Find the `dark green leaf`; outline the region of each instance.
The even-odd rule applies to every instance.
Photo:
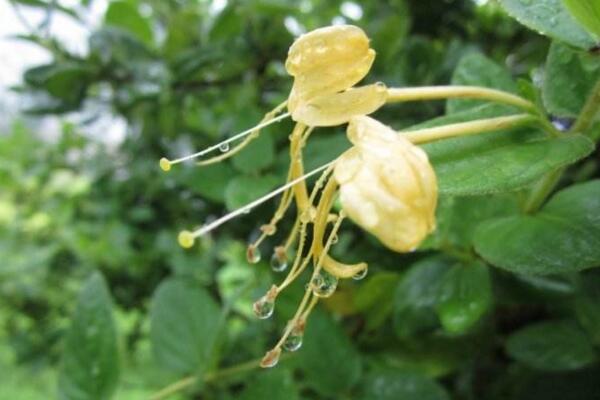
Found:
[[[155,357],[162,366],[180,374],[195,372],[200,373],[204,372],[209,366],[220,326],[220,308],[206,291],[190,282],[174,279],[170,279],[160,284],[153,297],[150,313],[151,325],[150,339]]]
[[[449,400],[449,396],[443,387],[433,380],[423,375],[414,372],[406,371],[383,370],[371,372],[366,379],[363,387],[361,399],[368,400]]]
[[[571,370],[584,367],[594,362],[596,358],[592,346],[583,332],[573,323],[569,321],[550,321],[530,325],[515,333],[509,337],[506,344],[508,354],[513,358],[533,368],[550,371]]]
[[[600,61],[598,57],[584,52],[574,50],[564,44],[552,43],[546,64],[545,76],[542,94],[545,106],[550,113],[562,117],[574,117],[578,116],[583,107],[595,84],[600,78]]]
[[[120,370],[116,329],[112,314],[112,300],[104,279],[99,273],[95,273],[87,280],[82,289],[71,325],[66,338],[58,386],[59,398],[66,400],[101,400],[111,398],[116,388]]]
[[[561,2],[561,0],[500,0],[500,4],[505,8],[507,12],[521,23],[541,34],[546,35],[574,46],[589,50],[596,44],[596,40],[577,24],[577,23]]]
[[[359,286],[354,297],[354,303],[357,310],[362,312],[365,316],[367,329],[374,329],[380,326],[391,313],[393,309],[393,296],[390,296],[397,286],[400,278],[400,274],[389,272],[379,272],[371,277]]]
[[[286,182],[280,182],[278,178],[272,175],[267,175],[259,177],[247,176],[239,176],[229,181],[225,190],[225,203],[228,210],[233,210],[242,207],[268,193],[279,184],[283,185]]]
[[[519,216],[496,219],[485,223],[476,231],[475,248],[487,260],[494,265],[514,272],[526,274],[546,274],[570,272],[600,266],[600,181],[596,180],[568,188],[560,192],[535,216]]]
[[[487,196],[453,197],[445,196],[439,199],[436,215],[437,226],[435,231],[421,248],[452,249],[461,249],[469,251],[473,242],[474,232],[481,223],[489,219],[518,214],[519,210],[516,195],[503,195]]]
[[[339,325],[332,320],[330,316],[319,312],[313,312],[309,319],[304,339],[304,344],[298,354],[298,366],[303,372],[306,378],[306,383],[319,392],[328,396],[335,396],[351,387],[358,381],[361,371],[361,359],[351,342]]]
[[[247,381],[247,386],[244,390],[236,399],[243,400],[257,400],[261,399],[276,400],[295,400],[299,399],[298,389],[295,384],[292,376],[290,372],[282,367],[278,367],[270,370],[263,370],[258,372],[256,377]]]
[[[492,299],[492,290],[488,267],[479,261],[468,264],[461,264],[453,266],[444,276],[440,291],[440,296],[437,311],[443,327],[450,333],[464,333],[473,327],[490,307]]]
[[[452,264],[446,259],[442,257],[433,257],[414,263],[404,276],[396,289],[394,301],[394,325],[396,333],[399,337],[406,337],[422,331],[430,330],[438,324],[434,310],[439,298],[439,291],[443,277],[447,272]]]

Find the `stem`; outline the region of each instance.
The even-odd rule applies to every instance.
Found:
[[[524,206],[524,211],[527,213],[533,213],[538,210],[552,191],[560,179],[565,169],[564,168],[560,168],[547,174],[539,181],[534,186],[529,194]]]
[[[150,397],[149,400],[159,400],[164,399],[171,395],[191,386],[197,382],[198,378],[195,376],[189,376],[178,381],[164,388]]]
[[[537,107],[531,102],[513,94],[498,90],[483,87],[471,86],[428,86],[430,87],[406,88],[394,88],[388,89],[388,102],[397,102],[418,101],[437,100],[453,98],[460,98],[483,99],[506,104],[518,107],[528,112],[537,113]]]
[[[534,213],[542,206],[546,199],[552,192],[560,180],[566,168],[560,168],[547,174],[533,187],[525,203],[524,207],[525,213]],[[582,110],[570,132],[574,133],[578,132],[583,133],[590,128],[600,108],[600,79],[595,85]]]
[[[405,137],[413,143],[418,144],[458,136],[470,135],[501,130],[531,123],[537,121],[537,118],[528,114],[521,114],[512,116],[484,119],[461,123],[451,124],[438,127],[421,129],[417,130],[400,132]]]
[[[581,112],[571,130],[571,132],[577,132],[582,133],[588,130],[591,126],[600,108],[600,79],[594,87],[591,94],[587,100]]]

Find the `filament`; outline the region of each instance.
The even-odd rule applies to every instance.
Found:
[[[207,148],[199,152],[173,160],[167,160],[171,165],[176,164],[196,158],[207,154],[225,146],[232,142],[242,138],[250,134],[255,131],[259,130],[270,125],[274,123],[282,120],[290,116],[290,113],[285,113],[278,116],[268,120],[242,132],[235,135],[221,142]]]
[[[303,175],[302,176],[291,181],[277,189],[254,201],[208,224],[195,231],[187,233],[189,237],[196,238],[205,234],[211,231],[226,222],[242,214],[246,213],[255,207],[267,201],[297,184],[318,173],[332,166],[336,160],[330,162],[315,169],[310,172]]]

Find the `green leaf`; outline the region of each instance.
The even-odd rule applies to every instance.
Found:
[[[459,62],[452,77],[452,85],[480,86],[502,90],[508,92],[517,93],[518,89],[509,71],[486,57],[478,53],[470,53],[463,57]],[[477,100],[471,100],[451,99],[447,101],[447,113],[451,114],[472,109],[486,103],[485,101]]]
[[[244,206],[252,201],[257,199],[273,190],[278,184],[284,184],[284,182],[280,182],[278,178],[272,175],[268,175],[259,177],[249,176],[239,176],[229,181],[225,191],[225,202],[227,209],[231,211]]]
[[[596,0],[561,0],[569,11],[581,25],[585,27],[589,32],[597,36],[600,36],[600,3]]]
[[[600,345],[600,275],[596,274],[585,275],[582,285],[583,287],[579,295],[574,302],[574,308],[575,314],[579,323],[587,333],[595,345]]]
[[[162,366],[179,374],[193,373],[203,373],[209,365],[221,323],[220,308],[209,294],[203,289],[190,282],[176,279],[169,279],[160,284],[153,297],[150,312],[151,326],[150,337],[154,354],[157,360]]]
[[[381,371],[374,371],[366,378],[363,386],[361,399],[368,400],[430,400],[449,400],[450,398],[444,388],[436,382],[428,377],[414,372],[398,370],[385,370]]]
[[[63,354],[58,386],[59,398],[67,400],[99,400],[111,398],[116,388],[120,370],[116,329],[112,313],[113,306],[111,297],[103,277],[100,273],[94,273],[85,283],[81,291],[71,325],[66,337]]]
[[[245,148],[235,155],[232,161],[233,166],[240,171],[246,173],[250,173],[264,169],[272,165],[275,158],[273,136],[274,132],[268,130],[268,128],[265,128],[258,137],[249,144]]]
[[[434,310],[439,298],[439,290],[444,275],[449,269],[452,264],[445,257],[431,257],[413,264],[403,278],[396,289],[394,300],[394,326],[397,336],[404,338],[436,327],[438,323]]]
[[[455,334],[465,333],[475,325],[491,306],[492,298],[492,290],[488,267],[482,263],[477,261],[469,264],[461,264],[453,266],[444,276],[440,291],[439,303],[437,307],[438,315],[443,326],[447,332]]]
[[[556,194],[540,212],[534,216],[516,216],[491,220],[481,225],[476,233],[475,246],[478,253],[493,265],[514,272],[525,274],[547,274],[577,271],[600,266],[600,181],[596,180],[570,187]]]
[[[89,69],[80,64],[71,62],[65,63],[53,63],[32,68],[26,71],[24,75],[24,79],[28,84],[36,89],[44,90],[55,99],[59,99],[72,107],[78,107],[83,100],[91,75]]]
[[[235,399],[242,400],[256,400],[260,399],[279,400],[295,400],[299,399],[299,393],[290,371],[280,367],[269,370],[258,372],[254,378],[247,381],[247,387]]]
[[[596,40],[582,28],[574,19],[561,2],[561,0],[500,0],[500,3],[507,12],[521,23],[526,26],[542,34],[564,42],[573,46],[589,50],[596,44]]]
[[[550,113],[560,117],[574,117],[578,116],[597,81],[600,79],[600,61],[597,56],[574,50],[563,44],[555,42],[551,47],[546,64],[545,75],[542,93],[545,106]]]
[[[479,195],[520,190],[530,185],[546,173],[570,164],[586,156],[593,151],[594,145],[588,138],[578,135],[573,135],[557,138],[550,138],[533,128],[523,128],[465,137],[453,138],[424,145],[423,149],[427,152],[437,174],[440,193],[454,196],[469,195]],[[469,116],[473,117],[477,114],[471,111],[436,120],[430,124],[437,126]]]
[[[366,320],[366,325],[367,329],[375,329],[379,327],[384,323],[386,318],[390,315],[393,309],[393,296],[389,296],[397,286],[400,278],[400,274],[389,272],[379,272],[368,279],[358,287],[354,297],[354,303],[356,310],[362,312]]]
[[[310,316],[304,338],[304,344],[298,355],[298,366],[304,373],[306,380],[306,384],[322,394],[328,396],[335,396],[351,387],[358,381],[361,371],[361,358],[349,339],[338,324],[333,321],[329,315],[319,312],[314,312]]]
[[[147,19],[141,15],[135,4],[127,1],[112,1],[107,9],[104,24],[120,28],[130,33],[149,46],[152,46],[153,42],[153,34],[151,25],[148,19]]]
[[[475,231],[481,223],[489,219],[513,215],[519,213],[519,208],[516,196],[512,195],[501,194],[492,196],[480,196],[458,197],[443,196],[439,200],[436,212],[437,228],[421,247],[423,249],[446,249],[451,248],[469,251],[472,247]]]
[[[535,369],[551,371],[572,370],[582,368],[596,361],[594,350],[584,333],[573,323],[569,321],[548,321],[527,326],[509,337],[506,344],[507,353],[513,358]]]
[[[184,185],[188,187],[193,191],[213,201],[221,203],[225,200],[225,191],[229,182],[238,174],[226,163],[216,163],[207,166],[187,168],[183,169],[182,174],[177,176]]]

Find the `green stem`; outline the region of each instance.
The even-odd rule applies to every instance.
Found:
[[[525,203],[524,208],[525,212],[530,213],[536,212],[543,204],[547,198],[552,192],[558,183],[566,168],[559,169],[547,174],[533,187]],[[583,133],[591,127],[597,114],[600,109],[600,79],[595,85],[582,110],[570,132],[574,132]]]
[[[556,169],[557,170],[547,174],[539,181],[534,186],[529,194],[524,206],[524,211],[527,213],[534,213],[542,206],[546,199],[551,193],[562,176],[565,169],[563,168]]]
[[[212,372],[206,374],[203,378],[193,375],[184,378],[169,385],[152,395],[148,400],[163,400],[176,393],[192,386],[201,380],[206,383],[212,382],[216,380],[224,378],[244,372],[253,370],[260,367],[261,359],[256,359]],[[279,359],[282,361],[290,356],[289,354],[285,354]]]
[[[479,99],[493,101],[518,107],[530,113],[538,114],[538,110],[535,104],[519,96],[503,91],[483,87],[471,86],[431,86],[429,87],[405,88],[392,88],[388,89],[388,102],[397,102],[418,101],[437,100],[453,98],[458,98]]]
[[[165,399],[169,396],[195,384],[197,380],[197,376],[189,376],[178,381],[164,388],[150,397],[149,400],[158,400]]]
[[[594,87],[581,112],[571,130],[573,132],[583,133],[589,129],[593,123],[596,116],[600,108],[600,79]]]
[[[512,128],[537,122],[538,118],[529,114],[518,114],[520,115],[483,119],[460,123],[450,124],[438,127],[421,129],[409,131],[400,131],[402,135],[413,143],[418,144],[423,143],[460,136],[471,135],[489,132]]]

